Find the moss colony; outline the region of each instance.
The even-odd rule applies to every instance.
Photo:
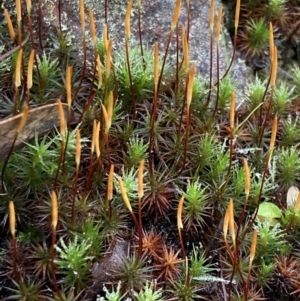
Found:
[[[138,11],[134,17],[140,24],[143,2],[138,1],[121,4],[125,17],[124,50],[115,52],[108,22],[99,36],[95,30],[93,12],[82,0],[78,4],[82,42],[79,50],[60,23],[65,13],[59,1],[52,13],[58,15],[56,29],[43,27],[42,5],[16,2],[7,11],[2,4],[0,31],[0,133],[8,146],[1,149],[0,208],[1,221],[0,236],[0,295],[3,300],[136,300],[140,301],[161,300],[299,300],[300,288],[300,239],[299,153],[300,133],[298,108],[300,104],[300,67],[294,62],[285,72],[288,76],[278,78],[281,51],[276,42],[276,32],[290,26],[299,14],[299,6],[292,1],[269,0],[266,6],[260,1],[237,2],[233,26],[234,55],[239,48],[249,57],[263,53],[269,61],[269,72],[246,83],[243,103],[236,97],[235,84],[228,71],[224,76],[211,64],[208,80],[204,80],[189,59],[189,28],[178,21],[181,7],[185,7],[189,17],[189,1],[175,1],[165,48],[146,48],[140,26],[131,32],[131,9]],[[210,41],[215,45],[218,60],[222,10],[215,15],[212,0]],[[103,1],[103,10],[108,21],[110,3]],[[177,55],[169,57],[169,45],[175,45]],[[131,33],[139,41],[136,45],[131,44]],[[253,30],[261,32],[258,38],[251,34]],[[253,18],[257,13],[268,18]],[[239,11],[242,24],[238,30]]]

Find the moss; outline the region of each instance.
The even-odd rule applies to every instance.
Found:
[[[243,103],[234,91],[237,83],[235,78],[225,73],[231,56],[206,55],[207,72],[198,69],[194,79],[192,55],[187,69],[182,62],[181,25],[190,18],[193,25],[197,10],[191,10],[189,15],[183,6],[176,45],[176,30],[171,33],[171,48],[165,58],[172,12],[166,2],[144,2],[141,16],[144,27],[149,17],[153,19],[148,28],[154,42],[160,40],[158,56],[144,43],[140,48],[139,33],[147,40],[145,27],[140,31],[138,25],[138,8],[135,1],[132,17],[132,37],[124,50],[124,19],[127,2],[110,1],[108,15],[112,48],[103,41],[101,26],[97,28],[97,42],[94,46],[89,35],[88,17],[84,34],[79,25],[78,3],[62,2],[62,25],[58,21],[57,2],[44,2],[42,26],[31,33],[25,17],[23,25],[33,36],[36,53],[33,62],[33,86],[27,87],[32,49],[31,40],[0,64],[0,115],[8,120],[0,121],[0,135],[4,124],[18,118],[24,121],[26,115],[24,107],[30,105],[30,113],[41,112],[34,118],[28,117],[23,129],[15,122],[16,134],[10,135],[8,153],[0,163],[0,232],[1,296],[7,299],[50,300],[78,300],[95,298],[98,293],[110,300],[126,298],[154,300],[209,298],[224,300],[224,293],[216,283],[227,285],[231,300],[268,298],[273,301],[278,295],[278,280],[282,282],[280,295],[298,299],[299,236],[298,200],[292,201],[295,207],[286,209],[286,194],[290,186],[299,186],[299,129],[298,118],[295,112],[299,105],[297,67],[290,74],[293,80],[270,82],[269,77],[242,82],[246,89],[245,94],[240,90],[247,103]],[[43,125],[51,122],[48,103],[56,103],[58,98],[65,103],[65,114],[56,112],[59,128],[42,134]],[[92,7],[98,24],[103,24],[103,1],[84,3]],[[34,141],[23,135],[30,129],[30,120],[39,121]],[[17,46],[5,30],[3,53]],[[166,9],[166,28],[153,25]],[[193,42],[196,32],[191,30],[189,38],[190,51],[200,45]],[[25,143],[19,151],[13,147],[21,136]],[[224,62],[225,69],[218,75],[217,60]],[[21,86],[14,86],[20,65]],[[265,217],[273,222],[261,220],[261,210],[267,207]],[[209,33],[203,28],[203,39],[210,41]],[[276,216],[270,217],[268,208],[275,208]],[[111,23],[116,17],[122,20],[117,24]],[[65,23],[70,17],[74,23]],[[103,283],[112,284],[104,289]]]

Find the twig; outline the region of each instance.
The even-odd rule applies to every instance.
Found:
[[[7,58],[16,52],[21,48],[28,42],[29,38],[30,35],[28,34],[24,40],[21,44],[22,45],[19,45],[15,47],[9,51],[5,53],[2,55],[0,55],[0,61],[1,61]]]

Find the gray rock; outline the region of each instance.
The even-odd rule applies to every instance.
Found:
[[[210,64],[210,42],[209,29],[210,1],[205,0],[195,1],[191,0],[190,5],[191,17],[189,45],[191,62],[196,64],[197,73],[209,80]],[[173,12],[176,0],[166,0],[162,1],[154,0],[143,0],[141,12],[143,44],[151,48],[156,40],[159,44],[160,54],[164,53],[169,34]],[[115,50],[124,47],[124,20],[128,1],[122,1],[109,1],[108,14],[109,34],[112,39]],[[230,70],[229,75],[233,81],[237,86],[237,102],[243,103],[244,86],[252,76],[252,72],[241,58],[236,57]],[[71,5],[71,1],[62,1],[62,15],[63,28],[67,29],[71,28],[77,41],[80,41],[80,32],[78,8],[77,1]],[[223,26],[222,31],[219,63],[220,77],[222,77],[227,69],[233,52],[233,48],[230,35]],[[91,7],[94,13],[98,35],[101,35],[104,22],[104,1],[86,0],[84,5]],[[133,45],[138,45],[138,10],[136,1],[134,1],[133,11],[131,18],[131,34],[130,43]],[[183,25],[187,28],[187,15],[186,2],[182,1],[181,15],[179,22],[179,38],[181,41],[181,29]],[[57,6],[57,0],[45,0],[46,4],[52,8],[52,24],[58,25],[54,11],[58,11]],[[213,53],[213,82],[216,82],[217,59],[215,42],[214,40]],[[174,32],[169,53],[174,56],[176,47],[175,34]],[[217,16],[220,5],[220,1],[216,1],[215,10],[215,16]],[[89,34],[88,19],[87,17],[87,34]]]
[[[191,17],[189,45],[191,62],[196,64],[197,74],[204,78],[209,79],[210,65],[210,42],[209,29],[210,1],[204,0],[191,0],[190,5]],[[169,34],[173,12],[176,0],[141,0],[142,6],[141,12],[143,44],[150,48],[152,48],[155,41],[159,42],[159,50],[161,55],[164,53]],[[124,22],[128,0],[108,0],[108,16],[109,32],[110,36],[113,40],[113,46],[116,51],[124,47]],[[74,43],[78,43],[79,51],[82,51],[81,43],[82,39],[79,16],[79,0],[65,0],[61,2],[61,12],[62,30],[71,34]],[[252,76],[252,72],[241,58],[236,57],[230,70],[229,75],[237,87],[237,103],[243,103],[244,87],[247,82]],[[231,39],[229,34],[223,25],[221,39],[221,45],[219,63],[220,77],[222,77],[227,70],[233,50]],[[52,25],[58,27],[59,23],[58,12],[58,0],[43,0],[43,25],[45,29]],[[91,7],[93,11],[98,37],[101,37],[103,26],[105,21],[104,4],[105,0],[85,0],[85,8]],[[131,19],[131,30],[130,45],[139,45],[138,26],[138,14],[137,1],[134,1],[133,9]],[[186,1],[182,1],[181,7],[181,15],[179,21],[179,40],[181,40],[181,29],[183,25],[187,28],[187,16]],[[215,42],[213,48],[213,83],[216,83],[217,60]],[[175,55],[176,41],[174,31],[169,53],[170,58]],[[86,8],[86,33],[89,37],[89,20]],[[216,0],[215,11],[216,17],[220,6],[220,2]],[[4,0],[4,5],[11,2],[11,0]]]

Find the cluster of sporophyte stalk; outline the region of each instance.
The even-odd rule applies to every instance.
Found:
[[[235,92],[227,71],[223,78],[203,80],[189,60],[189,32],[178,22],[181,6],[186,5],[190,23],[189,1],[176,0],[167,47],[164,51],[155,43],[153,51],[144,46],[141,27],[137,29],[140,45],[130,47],[130,21],[133,4],[140,13],[142,2],[129,0],[125,22],[125,52],[115,53],[107,21],[101,38],[97,36],[92,12],[88,7],[91,41],[87,40],[85,32],[85,2],[79,0],[79,13],[83,35],[82,56],[69,44],[69,38],[59,31],[54,44],[33,28],[31,17],[31,1],[26,1],[28,21],[23,23],[20,1],[16,1],[17,21],[14,27],[7,9],[0,28],[6,42],[0,56],[0,128],[14,116],[19,120],[11,130],[14,134],[9,150],[0,163],[0,214],[1,218],[0,295],[6,300],[100,300],[189,300],[209,298],[215,300],[298,300],[300,291],[299,266],[300,195],[298,190],[300,171],[297,163],[299,156],[299,119],[296,111],[299,106],[299,67],[294,66],[289,82],[277,82],[278,51],[274,43],[272,22],[267,28],[271,69],[266,80],[256,78],[246,86],[245,102],[237,111]],[[40,132],[47,120],[34,116],[39,122],[34,139],[26,142],[20,150],[14,147],[27,129],[34,106],[49,109],[49,102],[58,122],[57,128],[45,134]],[[218,14],[218,22],[214,24],[214,1],[212,1],[209,39],[216,35],[218,55],[222,10]],[[169,60],[168,51],[172,38],[180,41],[174,61]],[[235,42],[238,36],[240,1],[236,1]],[[23,40],[26,30],[30,33],[27,43]],[[105,1],[103,6],[107,14],[109,2]],[[235,43],[232,60],[237,52]]]

